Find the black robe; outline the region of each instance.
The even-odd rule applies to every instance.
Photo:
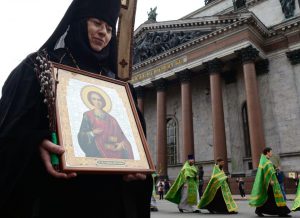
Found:
[[[205,207],[202,209],[207,209],[210,213],[223,214],[235,214],[238,212],[229,212],[226,205],[225,200],[224,200],[222,192],[221,187],[219,187],[215,195],[213,200]],[[229,184],[227,178],[226,182]]]
[[[40,86],[35,75],[33,61],[37,54],[32,54],[25,59],[10,75],[3,87],[0,103],[0,164],[1,168],[0,179],[0,217],[12,217],[21,218],[38,217],[42,218],[51,217],[61,218],[76,217],[135,218],[145,218],[150,217],[150,203],[152,188],[152,179],[150,175],[143,181],[124,182],[121,175],[79,175],[75,178],[69,180],[55,179],[47,173],[41,160],[38,148],[42,140],[50,137],[48,128],[47,109],[43,101],[43,97],[39,92]],[[49,54],[51,61],[62,63],[74,67],[73,62],[67,54],[62,58],[65,53],[64,48]]]
[[[278,215],[285,215],[290,213],[291,212],[289,208],[286,206],[278,207],[276,204],[276,202],[274,196],[273,189],[271,185],[269,185],[268,190],[268,198],[266,202],[261,206],[256,208],[255,213],[258,214]]]
[[[216,193],[214,199],[205,207],[202,209],[207,209],[208,211],[212,213],[225,214],[229,213],[227,209],[227,207],[222,194],[221,188],[219,188]]]

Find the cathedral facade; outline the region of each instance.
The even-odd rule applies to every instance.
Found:
[[[287,176],[300,171],[300,29],[300,12],[298,0],[212,0],[204,2],[206,5],[178,20],[161,22],[145,22],[135,32],[133,73],[131,82],[137,91],[139,107],[144,114],[147,126],[147,140],[159,174],[174,179],[189,154],[194,154],[196,163],[203,165],[205,177],[209,177],[216,158],[220,157],[226,160],[225,170],[233,177],[238,176],[251,177],[257,168],[260,156],[264,147],[272,147],[274,155],[273,164],[280,166]]]

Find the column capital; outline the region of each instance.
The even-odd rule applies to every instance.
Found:
[[[256,73],[259,75],[266,74],[269,72],[269,61],[268,59],[264,59],[259,61],[255,64]]]
[[[300,49],[298,49],[288,52],[286,52],[286,54],[288,58],[292,65],[295,65],[300,63]]]
[[[155,87],[157,91],[165,91],[167,87],[167,80],[163,78],[160,79],[152,81],[152,83]]]
[[[252,47],[252,45],[249,46],[244,48],[243,48],[237,51],[235,51],[235,52],[239,58],[240,58],[243,63],[252,62],[254,62],[258,56],[259,52],[257,49]]]
[[[222,67],[223,67],[223,63],[220,59],[216,58],[212,60],[204,63],[205,68],[207,69],[210,74],[215,73],[221,73]]]
[[[145,88],[143,86],[139,86],[135,88],[136,94],[138,99],[139,98],[144,98],[145,94]]]
[[[181,83],[186,83],[191,81],[191,71],[188,69],[186,69],[182,71],[176,73],[176,77],[180,80]]]

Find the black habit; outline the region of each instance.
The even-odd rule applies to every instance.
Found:
[[[13,70],[3,87],[0,102],[0,164],[1,168],[0,179],[0,218],[29,218],[33,217],[44,218],[55,218],[81,217],[94,218],[98,217],[111,218],[150,218],[150,203],[152,191],[152,179],[150,174],[145,181],[124,182],[121,175],[79,175],[75,178],[67,180],[53,178],[46,172],[39,153],[39,145],[43,139],[50,138],[49,126],[47,116],[47,109],[40,91],[40,86],[34,71],[34,63],[37,53],[32,53],[22,63]],[[46,49],[50,60],[56,62],[73,67],[76,67],[66,48],[54,48],[60,37],[66,32],[67,27],[72,34],[72,28],[82,24],[89,17],[95,17],[103,20],[113,26],[118,16],[119,9],[114,11],[114,4],[120,4],[120,0],[112,0],[108,1],[102,0],[74,0],[58,27],[48,41],[40,49]],[[66,37],[65,42],[77,60],[80,68],[95,73],[102,72],[105,76],[113,77],[116,67],[115,38],[114,35],[106,50],[100,54],[90,53],[89,61],[79,56],[90,49],[85,48],[80,52],[70,45],[74,39]],[[145,123],[139,111],[140,118],[145,129]],[[79,34],[87,33],[84,28]],[[98,18],[99,10],[103,13]],[[86,43],[86,35],[82,42]],[[106,5],[108,7],[113,10],[106,10]],[[96,10],[98,6],[103,8]],[[116,29],[113,28],[113,35]]]

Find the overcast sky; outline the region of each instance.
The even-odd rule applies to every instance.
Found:
[[[43,0],[1,0],[0,15],[0,26],[1,30],[0,39],[0,90],[8,75],[27,55],[37,50],[48,38],[54,30],[71,2],[71,0],[53,0],[49,1]],[[196,10],[204,5],[204,0],[138,0],[135,28],[147,20],[149,10],[157,5],[157,21],[176,20]]]

